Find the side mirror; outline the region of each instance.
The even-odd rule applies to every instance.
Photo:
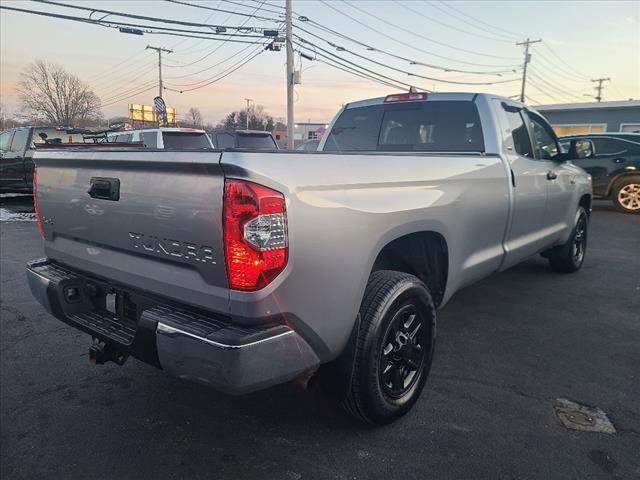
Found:
[[[587,139],[577,139],[571,141],[571,145],[569,153],[571,158],[578,159],[583,159],[593,157],[595,151],[594,146],[592,141]]]

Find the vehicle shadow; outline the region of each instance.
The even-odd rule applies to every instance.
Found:
[[[0,197],[0,207],[4,208],[16,213],[34,213],[33,200],[33,195],[17,194],[2,194]]]

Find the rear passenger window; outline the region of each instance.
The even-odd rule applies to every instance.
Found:
[[[524,157],[533,158],[532,146],[528,132],[520,111],[505,111],[504,113],[508,121],[508,127],[511,133],[516,153]]]
[[[603,138],[591,137],[592,142],[594,143],[594,147],[596,156],[619,155],[626,153],[627,148],[630,144],[626,142],[614,139],[607,138]]]

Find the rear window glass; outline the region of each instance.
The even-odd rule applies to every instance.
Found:
[[[210,149],[211,147],[207,137],[207,134],[203,132],[162,132],[164,147],[166,149]]]
[[[216,136],[216,140],[214,142],[216,148],[220,149],[231,148],[235,147],[235,140],[234,136],[229,133],[218,133],[214,136]]]
[[[78,133],[68,133],[63,130],[57,130],[54,128],[35,128],[32,138],[32,144],[36,145],[45,143],[45,140],[41,134],[45,134],[47,143],[84,143],[83,135]]]
[[[393,151],[446,151],[459,152],[484,150],[483,136],[478,113],[475,103],[470,101],[429,101],[370,106],[348,109],[343,112],[335,123],[324,147],[324,151],[370,151],[374,150]]]
[[[238,147],[241,148],[264,149],[275,149],[276,146],[274,141],[270,135],[248,134],[238,134]]]

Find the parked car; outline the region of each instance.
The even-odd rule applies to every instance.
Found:
[[[217,149],[236,148],[242,148],[262,150],[278,150],[278,145],[270,132],[254,130],[239,130],[217,129],[210,132],[209,134],[213,143]]]
[[[107,140],[111,142],[127,143],[130,142],[142,142],[146,148],[165,149],[214,149],[209,137],[205,131],[191,128],[169,127],[162,127],[162,128],[127,130],[119,132],[115,132],[107,134]]]
[[[381,425],[408,413],[424,387],[434,353],[437,311],[461,288],[541,252],[555,272],[572,273],[581,268],[585,257],[592,192],[588,175],[561,152],[554,131],[538,113],[523,104],[489,94],[443,93],[405,93],[348,104],[340,111],[319,146],[324,154],[251,150],[176,153],[168,151],[96,149],[86,163],[87,151],[36,151],[36,212],[47,258],[31,261],[26,268],[32,293],[53,316],[95,338],[89,357],[96,363],[123,363],[129,355],[162,369],[167,373],[236,395],[316,374],[354,416]]]
[[[320,143],[320,139],[314,139],[306,142],[300,145],[295,149],[298,151],[317,151]]]
[[[82,142],[83,138],[82,134],[72,128],[50,127],[30,127],[13,128],[0,132],[0,193],[32,193],[32,182],[33,162],[32,158],[35,146],[46,142],[55,143]]]
[[[573,157],[576,164],[588,172],[593,177],[593,187],[594,197],[610,199],[617,210],[627,213],[640,213],[640,134],[630,133],[603,133],[598,134],[567,136],[560,139],[561,147]]]

